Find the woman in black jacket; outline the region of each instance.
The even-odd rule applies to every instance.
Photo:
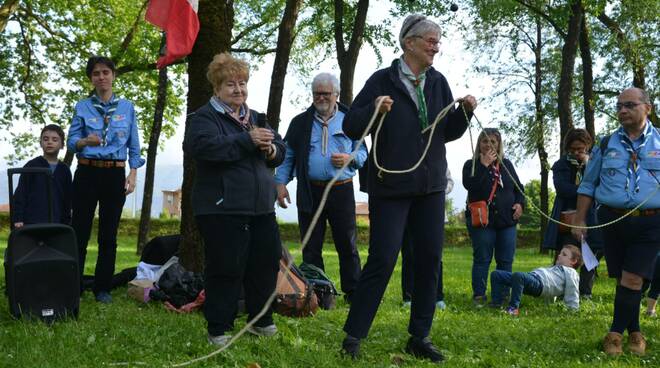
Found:
[[[585,129],[570,129],[564,139],[564,152],[567,153],[552,165],[553,179],[556,194],[551,217],[556,220],[560,220],[562,211],[575,210],[577,201],[577,190],[588,161],[590,152],[593,142],[592,138]],[[556,250],[558,254],[564,244],[573,244],[575,240],[572,235],[569,228],[562,232],[559,225],[554,222],[550,221],[544,235],[543,248]],[[580,269],[580,295],[587,298],[591,297],[596,268],[588,271],[584,265]],[[598,258],[602,257],[603,240],[601,231],[597,229],[589,229],[587,238],[589,246]],[[597,224],[595,204],[587,215],[587,225],[592,226]]]
[[[463,184],[468,192],[468,204],[479,201],[486,201],[488,209],[487,222],[486,226],[472,224],[470,206],[466,210],[467,227],[472,241],[473,253],[472,279],[473,299],[476,306],[483,306],[486,301],[486,292],[489,267],[494,253],[498,270],[511,271],[516,247],[516,225],[523,211],[524,197],[521,184],[512,163],[503,157],[503,149],[501,136],[498,130],[493,128],[485,128],[479,136],[473,159],[465,161],[463,169]]]
[[[351,139],[358,139],[365,130],[380,101],[379,114],[387,113],[380,132],[369,157],[368,181],[370,232],[369,254],[361,274],[344,328],[347,335],[342,344],[343,353],[353,358],[358,358],[361,340],[367,336],[395,265],[406,227],[410,230],[414,261],[414,283],[408,331],[411,335],[404,350],[410,354],[437,362],[444,358],[429,338],[435,307],[444,231],[444,204],[447,181],[446,172],[447,165],[445,143],[460,138],[467,128],[467,119],[476,107],[476,99],[469,95],[462,99],[461,107],[451,110],[433,133],[433,140],[424,159],[416,169],[406,173],[393,173],[377,168],[375,157],[377,152],[378,164],[389,171],[412,168],[422,155],[431,134],[424,131],[442,109],[454,102],[447,79],[431,66],[440,46],[440,28],[436,23],[422,15],[410,15],[404,20],[399,36],[403,55],[386,68],[373,73],[357,96],[343,122],[344,131]]]
[[[184,140],[184,150],[195,160],[196,168],[192,197],[193,212],[205,245],[205,297],[204,312],[208,325],[208,339],[211,344],[225,346],[230,339],[226,332],[232,330],[240,291],[244,287],[248,319],[255,318],[275,289],[281,246],[274,210],[276,191],[271,169],[279,165],[284,158],[285,146],[279,135],[266,124],[264,115],[249,109],[246,103],[249,72],[247,63],[225,53],[216,55],[209,65],[207,76],[214,89],[214,96],[190,117]],[[277,332],[269,309],[248,331],[256,335],[271,336]]]

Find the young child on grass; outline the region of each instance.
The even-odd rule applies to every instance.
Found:
[[[570,308],[575,310],[579,309],[579,276],[576,270],[582,265],[582,257],[580,249],[573,245],[564,245],[561,250],[554,266],[538,268],[530,272],[517,272],[513,273],[500,270],[496,270],[491,273],[491,307],[500,307],[503,302],[503,297],[508,294],[508,288],[511,287],[511,297],[506,312],[515,316],[519,315],[519,308],[522,294],[550,299],[558,296],[563,295],[565,304]]]
[[[44,154],[27,162],[23,168],[33,168],[37,167],[50,168],[52,172],[52,198],[53,222],[57,223],[70,224],[71,220],[72,186],[72,178],[70,170],[66,165],[58,160],[59,151],[64,147],[64,132],[60,126],[53,124],[44,127],[41,132],[39,144]],[[15,192],[12,213],[14,228],[19,228],[28,224],[47,223],[48,217],[47,176],[38,174],[22,174]]]

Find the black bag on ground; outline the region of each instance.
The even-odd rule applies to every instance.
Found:
[[[298,267],[304,276],[312,286],[315,293],[318,299],[318,303],[321,308],[326,310],[333,309],[336,304],[336,297],[338,293],[333,283],[324,271],[314,265],[304,262]]]
[[[193,302],[204,288],[203,274],[188,271],[178,263],[174,263],[166,269],[156,284],[158,289],[150,291],[150,298],[154,300],[170,302],[174,307],[179,308],[184,305]]]

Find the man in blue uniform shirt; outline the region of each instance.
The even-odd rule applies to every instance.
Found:
[[[278,204],[285,209],[290,200],[286,184],[292,180],[293,176],[297,176],[297,199],[298,215],[301,237],[305,234],[318,207],[326,184],[335,176],[337,172],[350,158],[350,154],[357,146],[358,142],[347,137],[343,132],[342,123],[348,108],[336,101],[340,91],[339,82],[335,76],[327,73],[321,73],[314,78],[312,83],[313,105],[293,119],[285,137],[287,147],[285,159],[275,175],[278,193]],[[354,193],[352,179],[358,169],[362,167],[367,157],[367,149],[362,144],[355,158],[340,175],[329,193],[328,199],[308,242],[303,251],[303,261],[324,269],[322,250],[327,220],[331,227],[340,265],[341,288],[348,302],[358,280],[360,272],[360,261],[356,246],[356,226]]]
[[[599,223],[604,224],[618,219],[615,223],[603,228],[604,248],[609,276],[617,279],[613,321],[609,332],[604,338],[603,349],[609,355],[621,355],[623,334],[627,328],[629,334],[628,347],[631,352],[640,355],[645,354],[646,342],[640,330],[639,318],[642,283],[653,276],[655,257],[660,246],[660,168],[660,134],[647,118],[652,108],[648,94],[640,88],[629,88],[620,93],[616,106],[617,114],[621,127],[594,148],[578,191],[577,210],[575,225],[585,226],[585,217],[594,199],[600,204],[598,212]],[[586,235],[586,229],[573,228],[573,235],[580,240]],[[630,212],[626,218],[620,218]]]

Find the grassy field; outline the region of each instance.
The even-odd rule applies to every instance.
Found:
[[[445,287],[449,309],[436,312],[431,337],[447,357],[445,367],[660,367],[660,319],[642,318],[642,328],[648,339],[649,353],[642,358],[626,354],[619,358],[609,358],[600,352],[600,343],[609,326],[611,319],[614,283],[603,276],[596,280],[593,301],[584,302],[579,313],[568,312],[561,303],[546,305],[542,300],[524,297],[520,317],[514,318],[494,310],[472,308],[470,285],[471,249],[466,247],[445,249]],[[38,322],[21,322],[10,318],[6,298],[0,298],[0,367],[165,367],[207,354],[214,350],[206,341],[205,322],[201,313],[178,315],[167,311],[159,304],[142,305],[126,297],[126,288],[113,291],[114,303],[110,305],[97,304],[90,293],[85,293],[81,301],[81,313],[78,320],[58,323],[51,327]],[[362,345],[362,358],[355,362],[341,358],[338,352],[343,333],[341,329],[349,308],[339,299],[336,310],[320,311],[314,318],[296,319],[275,316],[280,333],[271,339],[245,336],[226,352],[192,367],[246,367],[255,362],[264,367],[431,367],[431,363],[413,358],[403,352],[407,337],[408,310],[401,307],[400,271],[397,267],[368,338]],[[529,270],[549,263],[549,256],[542,256],[529,249],[518,250],[513,270]],[[133,238],[121,237],[116,269],[135,266],[138,259],[135,255]],[[326,254],[326,270],[334,280],[339,280],[336,254],[329,245]],[[95,246],[90,246],[86,271],[91,274],[96,256]],[[288,244],[297,260],[301,258],[296,244]],[[0,233],[0,247],[5,247],[7,233]],[[243,316],[237,320],[236,330],[246,322]],[[362,262],[366,261],[366,247],[361,247]],[[3,273],[0,283],[5,284]]]

